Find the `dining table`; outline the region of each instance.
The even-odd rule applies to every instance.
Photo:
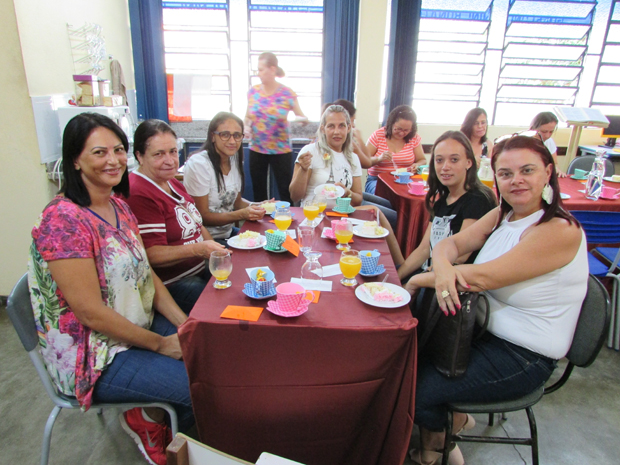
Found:
[[[405,257],[409,256],[421,242],[430,220],[430,215],[425,206],[425,195],[414,195],[409,193],[407,184],[399,184],[391,173],[381,173],[377,183],[376,194],[390,201],[398,216],[398,221],[394,234]],[[564,208],[569,211],[578,210],[620,211],[620,199],[606,199],[600,198],[596,201],[585,198],[585,180],[577,180],[569,177],[559,178],[561,193],[569,197],[562,200]],[[604,186],[620,189],[620,184],[607,179],[603,181]],[[417,175],[412,177],[412,182],[422,182],[421,176]]]
[[[416,333],[417,320],[412,317],[408,305],[387,308],[366,304],[354,294],[358,287],[346,287],[339,282],[343,275],[323,277],[323,281],[332,281],[331,291],[323,290],[303,315],[289,318],[270,313],[266,308],[268,300],[254,300],[242,293],[243,285],[250,282],[246,269],[269,266],[279,285],[299,276],[305,260],[302,253],[295,257],[291,252],[275,253],[261,249],[243,250],[234,248],[232,254],[233,270],[229,278],[232,284],[227,290],[215,289],[210,281],[187,319],[178,330],[188,377],[199,440],[223,452],[254,463],[263,451],[308,465],[353,464],[400,464],[405,460],[413,426],[417,344]],[[356,277],[358,283],[380,281],[400,285],[385,239],[356,237],[351,245],[356,250],[378,250],[386,272],[376,277]],[[323,267],[338,263],[341,255],[334,240],[320,237],[332,218],[327,217],[314,230],[312,250],[321,252],[320,262]],[[263,308],[257,321],[238,320],[220,317],[228,305]],[[246,221],[241,230],[261,232],[275,228],[270,217],[257,221]],[[361,221],[372,220],[373,211],[355,211],[350,217]],[[294,215],[291,229],[295,229],[303,218],[302,208],[290,208]]]

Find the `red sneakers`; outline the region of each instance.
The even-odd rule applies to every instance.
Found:
[[[122,427],[134,440],[147,461],[152,465],[166,465],[167,461],[166,456],[166,447],[172,441],[171,430],[164,424],[151,422],[144,419],[141,408],[135,408],[124,412],[120,416],[120,422]]]

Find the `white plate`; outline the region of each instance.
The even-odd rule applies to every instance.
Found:
[[[389,283],[382,284],[391,291],[397,293],[403,297],[403,300],[399,302],[394,302],[376,301],[363,289],[364,285],[356,286],[355,294],[359,300],[372,306],[384,308],[397,308],[408,304],[411,298],[410,294],[403,288],[397,285]]]
[[[343,188],[341,186],[337,186],[332,184],[324,184],[317,186],[314,190],[314,194],[317,195],[321,195],[322,189],[326,186],[332,186],[336,188],[336,196],[334,197],[328,197],[328,199],[334,199],[338,197],[342,197],[343,196],[345,192]]]
[[[561,199],[569,199],[572,197],[569,194],[561,193],[560,192]]]
[[[406,173],[404,172],[402,172],[392,171],[391,174],[397,176],[402,173]],[[408,172],[412,177],[414,174],[415,173]]]
[[[613,177],[604,177],[603,179],[606,181],[614,183],[620,183],[620,181],[615,181],[611,178]]]
[[[353,227],[353,231],[354,235],[364,238],[368,238],[372,239],[381,238],[385,237],[389,235],[389,231],[387,229],[383,228],[384,232],[382,235],[370,235],[362,233],[361,232],[362,226],[355,226],[357,227]]]
[[[240,245],[239,242],[239,236],[234,236],[228,239],[227,240],[228,245],[236,249],[249,250],[257,249],[262,247],[266,244],[266,240],[265,236],[261,235],[259,236],[260,240],[259,245],[258,245],[251,247],[245,247]]]

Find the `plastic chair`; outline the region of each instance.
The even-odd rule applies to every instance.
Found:
[[[591,252],[588,253],[589,272],[599,278],[612,278],[612,319],[607,346],[616,350],[620,350],[620,294],[619,290],[620,280],[618,265],[620,258],[620,248],[606,247],[593,249],[610,263],[605,263]],[[572,211],[571,213],[579,220],[585,232],[589,245],[612,244],[620,244],[620,212],[596,211]]]
[[[27,274],[24,274],[13,289],[8,298],[6,310],[13,325],[39,376],[47,394],[55,405],[50,414],[45,425],[40,465],[47,465],[49,458],[49,454],[52,430],[57,417],[62,409],[81,409],[75,397],[67,396],[59,392],[49,377],[39,349],[38,338],[29,292]],[[173,436],[178,432],[178,425],[177,414],[171,404],[159,403],[134,403],[100,404],[93,403],[91,407],[100,414],[103,408],[118,408],[124,411],[138,407],[144,408],[157,407],[166,410],[170,417],[171,428]]]
[[[466,442],[527,445],[531,446],[533,465],[539,465],[537,427],[532,407],[545,395],[554,392],[565,384],[575,366],[586,368],[593,363],[604,343],[610,320],[610,305],[608,293],[604,287],[596,277],[590,275],[588,282],[588,290],[583,303],[571,346],[566,357],[569,361],[560,379],[549,387],[542,386],[533,392],[521,398],[507,401],[479,403],[454,403],[447,406],[449,411],[446,433],[446,437],[451,439],[445,441],[442,465],[448,465],[449,451],[452,442]],[[452,412],[489,414],[489,423],[491,427],[493,414],[524,410],[527,414],[531,433],[529,438],[517,438],[452,435]]]
[[[587,171],[591,170],[595,157],[594,155],[584,155],[575,158],[570,164],[567,171],[567,174],[570,175],[574,174],[575,169],[579,169]],[[614,173],[614,167],[612,161],[605,157],[605,176],[608,177],[612,176]]]

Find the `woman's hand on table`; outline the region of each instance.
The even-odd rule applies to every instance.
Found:
[[[304,153],[298,157],[297,162],[305,172],[306,171],[310,168],[311,165],[312,155],[310,152],[306,152]]]
[[[556,169],[557,175],[559,178],[563,178],[567,177],[567,174],[562,171],[556,166]]]
[[[421,163],[413,163],[410,168],[411,173],[416,174],[417,172],[418,167],[421,166]]]
[[[244,220],[257,221],[263,218],[265,214],[265,210],[262,206],[258,205],[249,205],[249,206],[241,210],[242,216]]]
[[[204,259],[209,259],[212,252],[219,250],[223,250],[227,249],[224,246],[213,240],[207,240],[193,244],[194,250],[194,255]]]
[[[173,334],[169,336],[162,337],[160,345],[156,353],[170,357],[177,360],[182,360],[182,352],[179,341],[178,334]]]

